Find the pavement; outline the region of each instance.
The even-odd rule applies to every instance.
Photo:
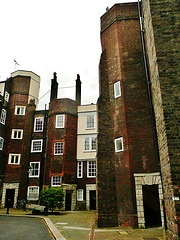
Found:
[[[45,223],[50,231],[56,240],[116,240],[127,239],[132,240],[134,239],[139,240],[166,240],[165,234],[165,230],[162,228],[134,229],[129,227],[100,228],[97,228],[95,223],[96,213],[95,211],[61,211],[55,214],[49,214],[48,216],[40,215],[32,215],[32,211],[28,210],[24,211],[21,209],[14,209],[10,208],[9,213],[10,216],[16,216],[39,217],[44,219]],[[6,209],[0,209],[0,215],[6,214]]]

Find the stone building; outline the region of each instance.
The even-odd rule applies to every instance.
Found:
[[[145,227],[152,226],[167,226],[167,236],[171,239],[175,239],[179,234],[179,164],[178,153],[179,149],[178,106],[178,86],[177,33],[176,29],[178,13],[178,7],[175,0],[170,4],[163,1],[142,1],[142,5],[139,3],[116,4],[101,17],[101,39],[102,51],[99,68],[100,96],[98,100],[98,127],[97,178],[97,190],[98,226],[111,226],[120,225]]]

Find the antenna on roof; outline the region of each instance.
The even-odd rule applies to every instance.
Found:
[[[15,59],[14,58],[15,65],[15,69],[13,70],[17,70],[16,69],[17,64],[19,67],[19,65]]]

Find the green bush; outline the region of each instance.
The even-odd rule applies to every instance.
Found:
[[[48,209],[52,210],[53,211],[57,206],[59,210],[63,205],[63,202],[64,194],[62,189],[60,188],[47,188],[49,189],[45,189],[41,191],[40,196],[40,204],[46,206],[46,204],[48,205]]]

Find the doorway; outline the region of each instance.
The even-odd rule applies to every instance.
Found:
[[[96,210],[96,190],[90,190],[90,210]]]
[[[157,227],[162,226],[161,219],[160,204],[159,200],[158,185],[144,185],[142,186],[143,194],[143,202],[144,208],[145,226],[146,228],[153,227]]]
[[[6,189],[6,201],[4,202],[7,203],[8,199],[10,199],[10,203],[9,207],[12,208],[14,204],[14,201],[15,189]],[[5,205],[5,207],[7,207],[6,204]]]
[[[65,210],[67,211],[71,211],[72,209],[72,192],[74,191],[70,190],[66,190],[66,194],[65,205]]]

